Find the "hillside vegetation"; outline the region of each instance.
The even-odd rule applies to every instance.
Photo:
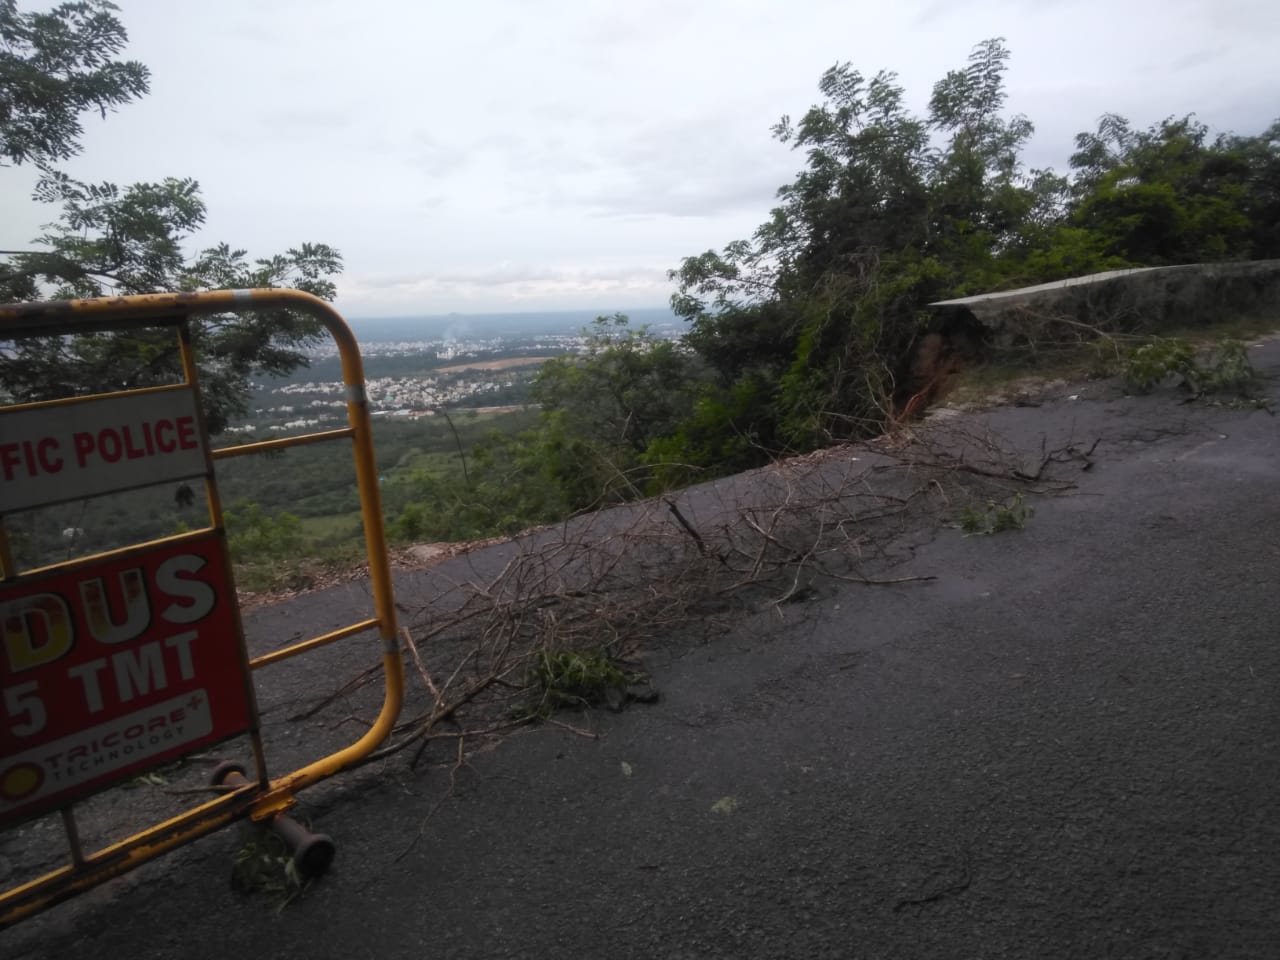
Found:
[[[488,404],[535,405],[516,413],[379,425],[377,438],[388,526],[395,540],[460,540],[495,535],[747,468],[840,441],[875,435],[922,407],[919,356],[946,321],[925,307],[932,302],[1120,268],[1280,257],[1280,121],[1254,134],[1213,133],[1193,116],[1171,117],[1143,126],[1109,113],[1076,137],[1067,172],[1026,168],[1022,156],[1033,121],[1006,111],[1008,48],[999,38],[979,42],[967,60],[934,83],[925,113],[913,112],[894,73],[834,64],[818,81],[820,100],[797,118],[783,116],[771,129],[775,139],[797,151],[803,167],[752,236],[684,258],[672,271],[673,306],[688,328],[675,342],[617,316],[597,319],[583,354],[549,360],[529,385],[490,396]],[[0,161],[33,164],[43,173],[34,200],[62,209],[34,249],[0,257],[0,300],[277,285],[297,286],[331,299],[342,256],[325,244],[306,243],[261,260],[223,243],[188,257],[182,243],[204,224],[205,208],[195,181],[175,178],[126,186],[79,183],[55,167],[80,151],[80,113],[124,105],[149,91],[145,66],[116,59],[128,38],[112,6],[98,1],[34,15],[0,3],[5,74],[27,79],[31,95],[0,121]],[[359,528],[349,474],[321,453],[294,451],[268,470],[229,464],[221,471],[232,539],[241,557],[268,569],[317,550],[345,550]],[[174,376],[175,348],[145,330],[0,343],[0,397],[12,403],[166,382]],[[192,328],[213,431],[220,432],[247,414],[255,377],[297,377],[320,333],[314,322],[285,311],[197,318]],[[183,502],[160,512],[146,498],[84,507],[103,512],[94,530],[158,533],[198,519]],[[17,546],[49,553],[90,523],[59,517],[30,516],[12,525]],[[1123,333],[1123,323],[1109,316],[1093,327]],[[980,357],[983,330],[966,331]],[[1109,358],[1118,370],[1127,358],[1116,348]]]
[[[469,490],[451,494],[478,503],[506,529],[761,465],[775,457],[882,432],[904,410],[919,386],[911,368],[920,343],[942,323],[927,303],[1120,268],[1280,257],[1280,122],[1257,135],[1213,134],[1193,117],[1168,118],[1143,129],[1114,114],[1077,136],[1068,173],[1024,168],[1020,152],[1034,130],[1029,118],[1005,113],[1008,50],[1001,39],[979,43],[966,63],[935,83],[925,116],[912,113],[893,72],[865,75],[848,63],[832,66],[819,80],[820,101],[796,120],[785,116],[771,129],[775,138],[803,153],[804,170],[778,190],[778,206],[750,238],[686,258],[670,275],[677,287],[672,306],[690,325],[681,343],[660,340],[616,317],[598,320],[586,356],[549,363],[532,387],[542,411],[535,430],[489,443],[481,453]],[[433,534],[463,533],[441,522]]]

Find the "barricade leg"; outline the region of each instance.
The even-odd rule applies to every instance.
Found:
[[[275,813],[266,822],[267,826],[285,845],[291,854],[293,863],[300,875],[308,879],[318,877],[327,871],[336,853],[336,845],[328,835],[312,832],[296,820],[283,813]],[[244,786],[250,782],[246,775],[247,771],[241,764],[231,761],[217,765],[210,779],[213,786],[233,790]]]

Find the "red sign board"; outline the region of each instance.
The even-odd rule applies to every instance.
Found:
[[[0,829],[249,729],[252,718],[234,610],[235,598],[226,574],[224,540],[212,533],[197,540],[148,548],[72,571],[22,579],[0,587]]]

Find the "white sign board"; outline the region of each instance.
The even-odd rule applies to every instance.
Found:
[[[81,401],[31,409],[0,410],[0,514],[124,490],[146,485],[206,475],[206,453],[192,389],[183,389]]]

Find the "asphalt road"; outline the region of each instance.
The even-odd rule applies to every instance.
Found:
[[[1112,385],[1064,388],[1040,407],[999,409],[975,419],[1030,449],[1069,438],[1098,444],[1073,493],[1039,500],[1025,530],[980,538],[941,528],[915,545],[908,569],[939,579],[898,589],[826,583],[810,601],[745,617],[715,642],[669,650],[648,664],[663,695],[659,704],[576,719],[601,733],[595,741],[552,728],[523,733],[469,762],[449,798],[443,770],[411,771],[401,755],[304,795],[304,808],[340,845],[334,868],[304,896],[281,911],[228,890],[228,866],[240,841],[234,830],[214,836],[0,935],[0,957],[543,958],[1280,958],[1280,422],[1267,412],[1181,404],[1173,393],[1125,399]],[[348,587],[257,615],[250,629],[321,628],[359,589]],[[1280,402],[1280,340],[1252,351],[1273,402]]]

